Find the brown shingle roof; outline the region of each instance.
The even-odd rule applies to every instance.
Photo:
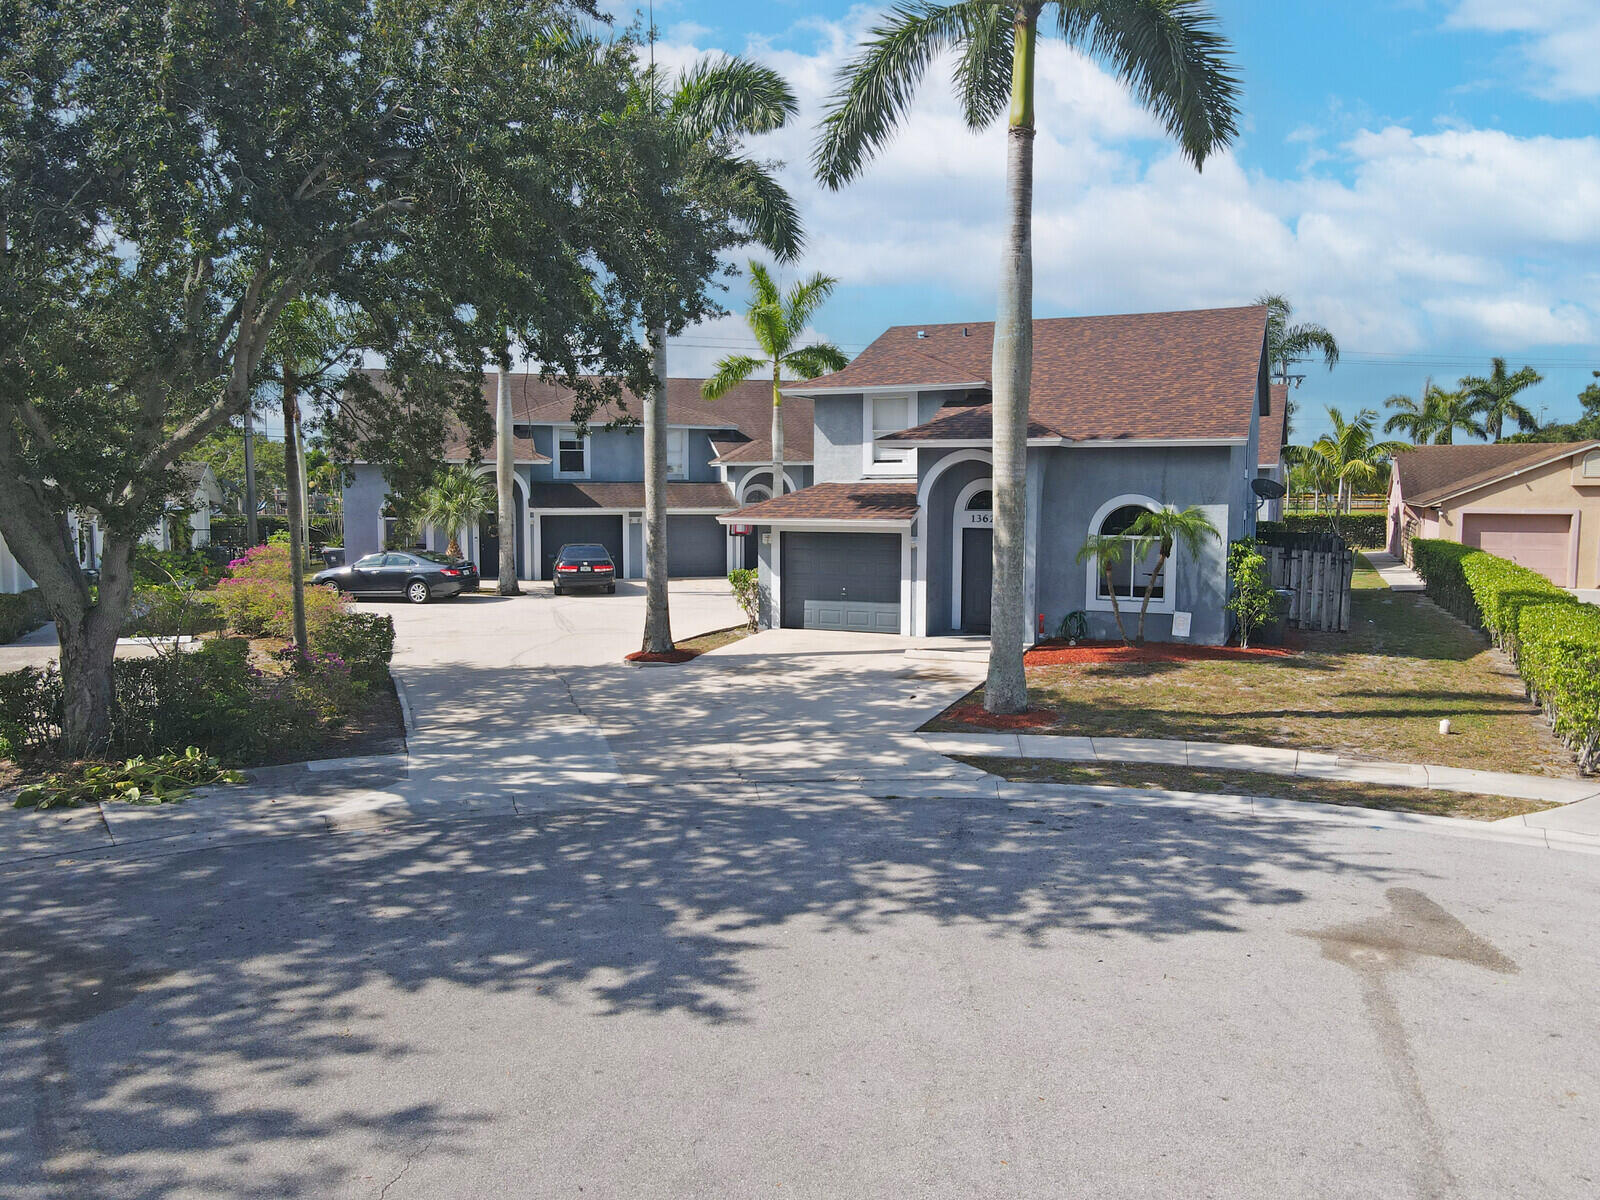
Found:
[[[531,439],[516,437],[513,439],[514,461],[520,464],[540,464],[549,463],[551,459],[537,450]],[[441,459],[448,463],[463,463],[467,461],[469,447],[464,437],[455,437],[442,450]],[[494,462],[494,448],[492,444],[479,458],[478,462]]]
[[[584,482],[535,483],[530,489],[529,504],[534,511],[551,509],[642,510],[644,503],[644,487],[642,483]],[[669,482],[666,487],[668,510],[701,509],[730,510],[735,506],[730,489],[722,483]]]
[[[1264,348],[1266,309],[1255,307],[1035,320],[1029,437],[1075,440],[1169,439],[1243,439],[1255,410]],[[847,392],[868,388],[986,384],[991,374],[993,323],[899,326],[887,330],[842,371],[794,386],[812,391]],[[987,440],[990,436],[990,408],[986,405],[949,411],[903,436],[902,440]]]
[[[1258,463],[1260,467],[1271,467],[1279,465],[1286,427],[1288,384],[1276,383],[1270,386],[1270,412],[1260,419],[1259,436]]]
[[[1398,455],[1394,460],[1403,502],[1414,507],[1428,507],[1445,498],[1489,484],[1534,466],[1556,461],[1600,446],[1600,441],[1570,443],[1511,443],[1419,446]]]
[[[908,522],[917,515],[917,483],[913,480],[876,482],[822,483],[751,505],[720,518],[724,523],[761,524],[814,521],[861,520]]]

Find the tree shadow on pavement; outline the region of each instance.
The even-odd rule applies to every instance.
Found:
[[[805,985],[770,978],[763,958],[796,922],[839,938],[923,937],[940,928],[974,927],[1029,952],[1052,953],[1070,936],[1170,939],[1240,929],[1249,909],[1292,907],[1306,898],[1300,880],[1340,873],[1387,879],[1381,864],[1338,855],[1306,825],[1229,821],[1181,810],[913,796],[877,801],[840,785],[683,801],[669,788],[619,789],[620,799],[528,817],[399,823],[383,832],[291,837],[91,865],[16,872],[0,894],[0,1192],[21,1197],[56,1192],[157,1197],[176,1191],[267,1197],[361,1189],[354,1163],[393,1162],[404,1151],[468,1158],[478,1128],[494,1119],[467,1095],[429,1091],[427,1069],[440,1021],[491,1047],[506,1037],[533,1038],[553,1005],[597,1019],[670,1013],[712,1025],[754,1020],[764,987]],[[518,1029],[473,1026],[475,1013],[491,996],[515,1002]]]

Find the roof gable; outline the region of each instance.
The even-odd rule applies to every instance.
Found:
[[[1449,497],[1490,485],[1528,470],[1558,462],[1600,446],[1600,441],[1569,443],[1505,443],[1419,446],[1397,455],[1394,461],[1396,480],[1404,503],[1417,507],[1429,507]]]

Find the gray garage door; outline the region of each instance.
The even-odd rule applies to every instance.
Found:
[[[621,515],[582,514],[582,515],[541,516],[541,579],[550,580],[556,555],[562,545],[577,543],[597,543],[605,546],[612,557],[619,579],[624,573],[623,536],[623,519]]]
[[[900,632],[900,564],[901,540],[898,534],[803,533],[783,533],[781,542],[782,624],[786,627],[850,630],[886,633]]]
[[[669,516],[667,521],[668,573],[673,578],[720,577],[727,575],[727,533],[714,516],[693,515]]]

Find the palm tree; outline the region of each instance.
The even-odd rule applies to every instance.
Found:
[[[1286,447],[1291,462],[1314,464],[1319,475],[1337,488],[1333,517],[1334,530],[1339,530],[1339,516],[1348,511],[1350,498],[1357,488],[1375,489],[1383,478],[1383,463],[1397,454],[1411,448],[1406,442],[1374,441],[1374,428],[1378,415],[1373,409],[1363,409],[1350,421],[1334,406],[1327,409],[1332,429],[1308,447]]]
[[[1195,505],[1180,510],[1168,504],[1159,509],[1146,511],[1137,518],[1127,532],[1139,542],[1141,557],[1152,545],[1158,547],[1158,560],[1144,590],[1135,641],[1143,644],[1147,611],[1155,589],[1160,581],[1175,544],[1180,541],[1190,554],[1199,555],[1207,537],[1220,538],[1220,534],[1207,514]]]
[[[1102,534],[1091,534],[1080,548],[1076,556],[1076,562],[1083,563],[1093,558],[1106,579],[1115,622],[1120,636],[1124,644],[1130,644],[1120,612],[1112,570],[1126,558],[1131,548],[1129,539],[1125,535]]]
[[[447,553],[453,557],[460,557],[462,553],[459,537],[461,529],[475,525],[482,516],[496,508],[496,496],[484,477],[477,475],[468,467],[457,465],[442,469],[433,482],[418,498],[413,518],[420,523],[442,528],[448,531]]]
[[[745,354],[731,354],[716,364],[714,375],[702,384],[702,395],[716,401],[759,370],[771,369],[773,407],[771,433],[773,496],[782,496],[784,451],[780,387],[785,371],[803,380],[844,368],[849,358],[832,343],[816,342],[803,346],[795,345],[817,309],[830,296],[837,280],[819,273],[793,285],[784,295],[765,266],[752,260],[749,265],[752,295],[745,317],[765,357],[759,358]]]
[[[662,112],[675,159],[673,176],[685,181],[698,197],[732,215],[746,241],[763,244],[783,262],[796,258],[802,243],[801,225],[794,204],[769,165],[741,154],[737,146],[745,138],[777,130],[799,111],[794,93],[782,76],[769,68],[736,58],[718,58],[702,62],[679,75],[669,93],[665,95],[653,64],[646,77],[646,101],[652,113]],[[657,297],[647,331],[654,382],[644,401],[644,522],[646,605],[642,650],[661,654],[673,650],[668,593],[666,472],[669,297]]]
[[[1486,437],[1486,426],[1478,419],[1476,407],[1464,387],[1449,393],[1429,380],[1425,382],[1421,403],[1403,394],[1392,395],[1384,403],[1395,411],[1385,423],[1385,433],[1404,431],[1413,443],[1453,444],[1455,431],[1460,431],[1475,437]]]
[[[1506,360],[1497,356],[1492,359],[1492,370],[1488,377],[1469,376],[1460,379],[1458,385],[1465,393],[1491,440],[1498,443],[1501,439],[1505,420],[1512,420],[1521,432],[1529,432],[1537,428],[1538,423],[1533,414],[1516,399],[1521,392],[1543,380],[1543,376],[1529,365],[1512,374],[1508,374]]]
[[[1270,374],[1275,382],[1289,385],[1296,380],[1290,373],[1294,364],[1319,354],[1330,371],[1338,363],[1340,350],[1335,336],[1321,324],[1304,322],[1291,325],[1289,321],[1295,311],[1292,304],[1283,294],[1263,293],[1255,302],[1268,308],[1267,353]],[[1292,418],[1295,407],[1292,399],[1286,398],[1287,413]]]
[[[991,367],[994,510],[991,652],[984,702],[989,712],[1017,714],[1028,707],[1023,654],[1028,625],[1024,610],[1026,436],[1032,368],[1032,220],[1035,66],[1041,14],[1049,8],[1064,40],[1106,61],[1175,137],[1197,168],[1236,135],[1238,85],[1225,43],[1202,0],[1025,0],[1014,2],[918,0],[897,4],[839,76],[839,86],[824,118],[814,156],[815,171],[826,186],[837,189],[861,173],[869,159],[888,142],[906,116],[928,64],[947,50],[957,51],[953,83],[969,129],[983,129],[1007,112],[1006,220]]]

